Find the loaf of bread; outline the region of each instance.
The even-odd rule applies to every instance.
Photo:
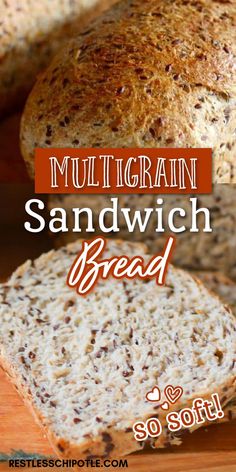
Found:
[[[236,141],[235,137],[236,117],[235,61],[236,51],[236,15],[234,2],[207,0],[190,1],[182,0],[135,0],[124,0],[100,17],[85,35],[80,35],[59,52],[43,75],[40,76],[27,102],[23,118],[21,137],[23,154],[32,176],[34,172],[34,146],[45,147],[152,147],[205,147],[214,149],[214,181],[224,183],[236,181]]]
[[[33,262],[29,260],[15,272],[7,283],[0,285],[0,312],[1,316],[0,347],[1,363],[24,398],[30,405],[59,456],[72,458],[119,456],[140,449],[143,445],[134,440],[132,426],[135,421],[157,415],[164,422],[166,413],[158,405],[147,402],[145,395],[157,382],[162,392],[167,384],[182,385],[184,394],[169,411],[190,405],[196,396],[210,399],[212,393],[218,393],[223,409],[235,398],[235,351],[236,343],[235,320],[229,308],[225,306],[196,279],[184,271],[169,266],[165,286],[157,286],[155,280],[100,280],[93,291],[86,297],[81,297],[66,285],[66,275],[81,246],[81,240],[66,247],[43,255]],[[105,257],[125,254],[130,257],[136,254],[145,257],[145,248],[141,244],[118,241],[109,241]],[[165,433],[157,441],[156,446],[162,447],[165,443]]]
[[[9,0],[1,2],[0,11],[0,116],[17,107],[25,99],[33,84],[39,71],[47,66],[54,52],[63,45],[64,41],[80,31],[88,24],[89,20],[93,18],[103,10],[112,4],[115,0],[42,0],[38,1],[32,0]]]
[[[236,185],[215,185],[213,193],[209,195],[198,195],[199,207],[206,207],[210,209],[213,233],[203,233],[204,218],[200,217],[197,222],[200,229],[199,233],[190,233],[189,229],[191,225],[190,217],[180,220],[186,225],[186,231],[175,235],[177,243],[173,256],[173,261],[179,266],[190,269],[201,270],[221,271],[235,280],[236,278]],[[62,245],[77,238],[78,234],[72,232],[73,218],[72,207],[78,208],[90,207],[93,211],[95,228],[99,232],[98,219],[99,212],[105,207],[111,206],[110,195],[62,195],[50,195],[48,204],[49,208],[61,207],[66,209],[67,213],[68,225],[71,230],[67,233],[57,233],[57,245]],[[150,222],[143,234],[137,228],[133,233],[129,233],[121,213],[119,221],[120,233],[116,233],[120,237],[134,241],[142,241],[147,244],[150,252],[158,252],[163,246],[168,234],[167,230],[163,233],[155,233],[155,221]],[[131,216],[136,209],[143,210],[149,207],[156,207],[156,200],[160,195],[119,195],[119,207],[131,207]],[[189,196],[173,195],[162,196],[164,201],[163,212],[167,215],[172,208],[181,207],[186,210],[186,214],[191,215],[190,208]],[[86,214],[81,214],[82,237],[86,238],[93,237],[93,233],[86,233],[87,223]],[[107,226],[111,224],[111,215],[107,214]]]

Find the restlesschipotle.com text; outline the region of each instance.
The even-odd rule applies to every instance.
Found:
[[[44,468],[48,467],[51,468],[55,467],[60,468],[71,468],[75,467],[84,468],[82,467],[90,468],[94,467],[117,468],[128,468],[128,461],[125,459],[105,459],[103,460],[94,458],[96,459],[75,460],[77,459],[19,459],[9,460],[8,463],[9,467],[16,468],[23,468],[27,467],[36,468]]]

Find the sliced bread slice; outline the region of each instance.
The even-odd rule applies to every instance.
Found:
[[[134,439],[132,428],[135,421],[157,415],[165,425],[165,413],[159,405],[146,402],[145,395],[157,383],[162,390],[167,384],[181,385],[184,391],[183,397],[171,408],[178,409],[190,405],[195,397],[210,399],[212,393],[218,393],[223,407],[235,398],[236,366],[236,343],[235,320],[231,312],[197,280],[184,271],[170,267],[164,287],[157,286],[155,280],[143,281],[138,279],[118,281],[112,278],[99,282],[95,289],[86,297],[80,297],[65,284],[68,270],[81,247],[81,240],[58,250],[45,254],[35,261],[28,261],[13,274],[8,282],[0,286],[1,305],[0,354],[2,364],[44,428],[57,453],[61,456],[75,458],[112,456],[117,457],[139,449],[143,446]],[[145,249],[141,244],[109,240],[106,257],[117,254],[144,255]],[[165,440],[164,434],[157,443],[160,447]]]

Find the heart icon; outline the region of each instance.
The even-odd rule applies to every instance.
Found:
[[[159,388],[156,386],[154,386],[153,389],[146,394],[146,399],[150,402],[158,402],[160,400],[161,396]]]
[[[165,387],[164,392],[166,397],[169,402],[173,404],[176,403],[179,398],[183,395],[183,391],[182,387],[179,386],[175,387],[171,386],[173,385],[169,385]]]
[[[161,406],[162,409],[164,410],[168,410],[169,408],[169,404],[166,400]]]

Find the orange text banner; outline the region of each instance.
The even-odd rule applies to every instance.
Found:
[[[169,148],[161,149],[132,148],[108,149],[83,148],[79,149],[69,148],[49,148],[45,149],[37,148],[35,155],[35,193],[60,193],[91,194],[114,193],[118,194],[127,193],[133,194],[135,193],[190,194],[212,193],[212,149],[173,149]]]

